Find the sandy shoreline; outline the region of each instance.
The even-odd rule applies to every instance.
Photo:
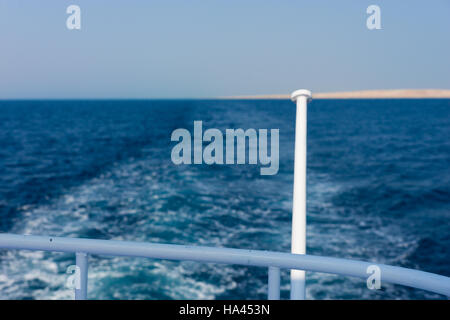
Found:
[[[397,89],[395,90],[371,90],[355,91],[341,92],[313,93],[313,98],[318,99],[401,99],[408,98],[412,99],[433,98],[450,98],[450,89]],[[253,95],[245,96],[223,97],[221,99],[289,99],[289,94],[270,94],[268,95]]]

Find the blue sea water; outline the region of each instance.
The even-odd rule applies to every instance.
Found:
[[[292,196],[295,106],[292,102],[267,100],[249,101],[224,100],[122,101],[1,101],[0,107],[0,232],[27,234],[143,241],[255,249],[289,251]],[[308,108],[308,254],[365,260],[424,270],[450,276],[450,100],[314,100]],[[93,299],[257,299],[266,297],[267,269],[260,268],[127,258],[94,257],[90,259],[89,297]],[[276,176],[261,176],[257,165],[173,165],[170,155],[174,144],[169,138],[174,129],[185,128],[192,132],[194,120],[202,120],[204,128],[280,129],[280,169]],[[71,254],[0,250],[0,299],[38,299],[73,298],[73,293],[65,287],[67,267],[75,262]],[[382,290],[370,291],[363,280],[310,272],[307,276],[307,297],[311,299],[399,299],[444,298],[424,291],[382,283]],[[282,275],[282,297],[288,298],[289,280],[286,270]]]

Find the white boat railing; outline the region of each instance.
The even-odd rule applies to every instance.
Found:
[[[0,234],[0,249],[31,250],[72,253],[76,254],[76,264],[79,269],[80,285],[75,291],[75,299],[82,300],[87,299],[88,273],[88,254],[111,256],[136,257],[185,261],[267,267],[268,271],[268,299],[275,300],[280,298],[280,269],[302,270],[340,275],[366,279],[370,276],[369,267],[378,266],[380,273],[380,280],[384,283],[389,283],[402,285],[425,290],[450,297],[450,278],[436,274],[405,268],[354,260],[318,256],[267,251],[194,246],[121,241],[39,236],[6,234]]]

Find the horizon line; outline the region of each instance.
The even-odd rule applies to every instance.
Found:
[[[450,89],[374,89],[372,90],[340,91],[312,93],[312,99],[434,99],[450,99]],[[128,98],[118,97],[68,97],[54,98],[50,97],[44,98],[0,98],[0,101],[68,101],[81,100],[88,101],[134,100],[166,100],[164,101],[177,100],[283,100],[290,99],[290,94],[261,94],[259,95],[246,95],[230,96],[208,97],[132,97]]]

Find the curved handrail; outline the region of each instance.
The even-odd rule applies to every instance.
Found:
[[[375,265],[380,268],[381,281],[396,284],[412,287],[444,295],[450,296],[450,277],[443,276],[431,273],[405,268],[354,260],[277,252],[268,251],[181,245],[149,243],[125,241],[85,239],[26,235],[0,234],[0,248],[7,249],[16,249],[94,254],[112,256],[142,257],[149,258],[214,263],[272,267],[291,269],[297,269],[355,277],[366,279],[370,275],[366,272],[368,267]]]

